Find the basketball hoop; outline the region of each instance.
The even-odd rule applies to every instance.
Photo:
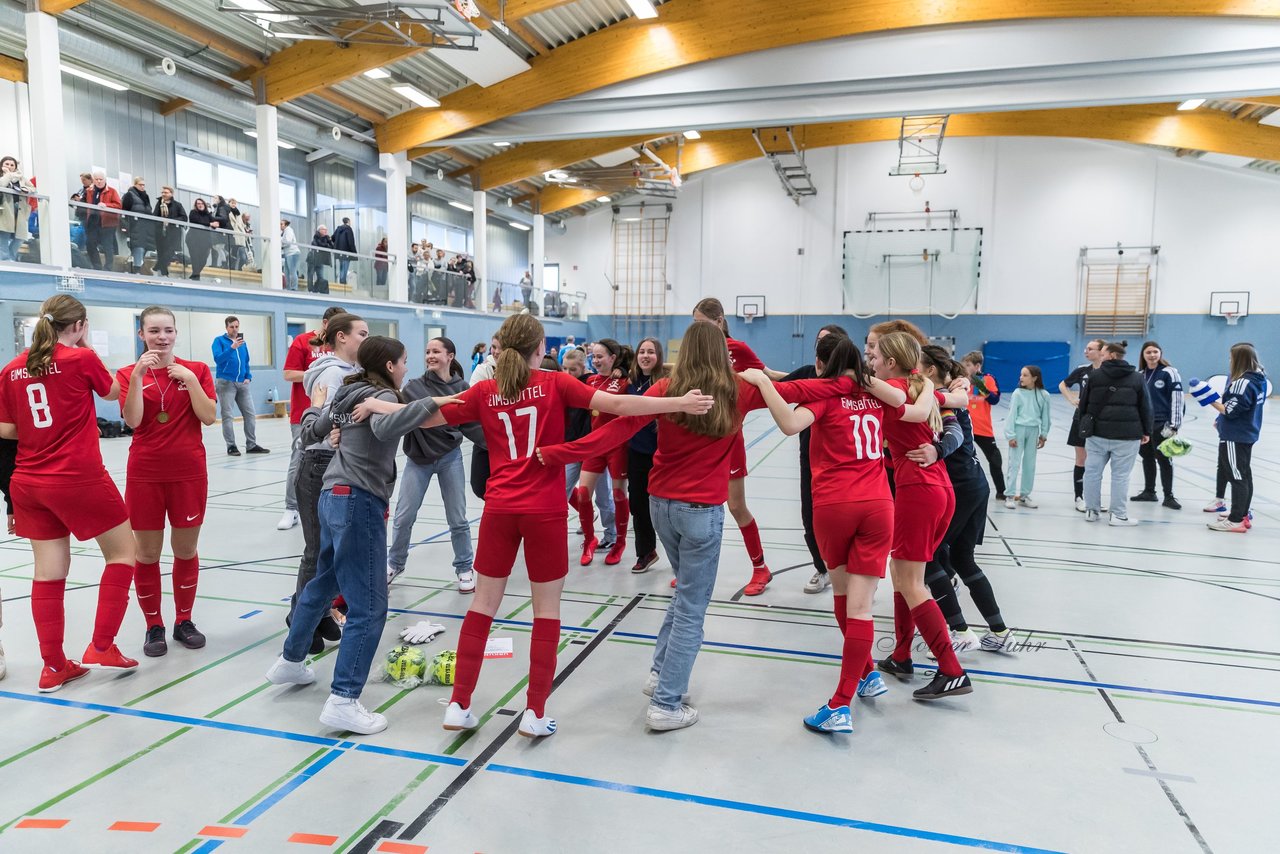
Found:
[[[754,307],[748,307],[744,309],[742,317],[749,326],[753,321],[757,313]]]
[[[1224,312],[1223,316],[1226,320],[1228,326],[1236,326],[1240,318],[1238,313],[1232,312]]]

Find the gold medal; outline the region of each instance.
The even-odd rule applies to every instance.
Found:
[[[161,411],[156,417],[156,421],[162,424],[169,422],[169,415],[166,411]]]

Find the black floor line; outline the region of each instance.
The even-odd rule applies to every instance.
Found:
[[[513,717],[510,723],[488,746],[472,760],[425,810],[404,828],[400,834],[399,839],[414,839],[487,764],[518,730],[520,722],[519,717]],[[608,637],[627,616],[638,607],[644,598],[644,594],[636,594],[602,630],[598,632],[556,676],[552,684],[552,694]]]
[[[401,823],[383,819],[373,828],[353,847],[349,850],[348,854],[369,854],[374,850],[374,846],[381,842],[394,836],[402,827]]]

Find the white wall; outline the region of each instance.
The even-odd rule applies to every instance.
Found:
[[[947,139],[943,148],[944,175],[926,176],[923,192],[912,193],[906,179],[887,175],[897,161],[897,143],[879,143],[811,151],[807,160],[819,193],[797,206],[788,199],[769,165],[762,159],[692,177],[674,204],[668,250],[669,314],[685,313],[701,295],[718,295],[732,311],[734,295],[764,293],[770,314],[839,314],[844,231],[864,228],[867,212],[922,210],[927,199],[932,210],[960,209],[959,226],[985,229],[978,314],[1074,314],[1077,310],[1077,259],[1080,246],[1161,244],[1155,313],[1206,314],[1211,290],[1251,290],[1251,313],[1280,313],[1280,289],[1273,281],[1275,235],[1280,234],[1280,178],[1196,163],[1159,150],[1118,144],[1060,139]],[[611,216],[608,210],[567,220],[567,234],[548,229],[547,260],[560,263],[570,290],[586,291],[592,312],[610,311]],[[897,227],[925,227],[922,219],[897,218]],[[945,217],[934,216],[929,226],[946,227]]]

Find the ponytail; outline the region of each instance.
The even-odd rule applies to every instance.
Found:
[[[28,350],[26,367],[29,376],[42,376],[49,370],[59,336],[65,329],[87,319],[87,311],[81,302],[66,294],[58,294],[44,301],[33,332],[32,343]]]
[[[545,339],[545,332],[540,322],[530,313],[509,316],[496,335],[501,351],[496,361],[494,377],[497,383],[500,397],[508,401],[516,400],[528,385],[531,375],[529,360],[536,352]]]
[[[349,334],[355,323],[364,321],[359,316],[343,311],[326,318],[325,329],[310,340],[310,347],[326,347],[333,351],[339,333]]]
[[[403,343],[396,339],[384,336],[370,336],[361,343],[357,353],[357,360],[361,370],[346,377],[343,385],[366,382],[378,389],[389,390],[395,394],[398,401],[403,401],[403,396],[385,367],[388,362],[397,362],[403,357],[405,350]]]

